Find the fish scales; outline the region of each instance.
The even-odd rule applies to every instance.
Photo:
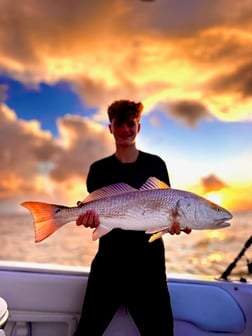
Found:
[[[188,227],[192,229],[216,229],[226,227],[230,225],[226,221],[232,218],[232,215],[225,209],[196,194],[187,191],[174,189],[170,188],[162,182],[152,177],[138,190],[122,183],[102,188],[90,194],[83,202],[83,207],[68,207],[59,205],[37,202],[26,202],[22,203],[32,214],[34,219],[35,241],[41,241],[51,234],[63,225],[71,221],[75,221],[79,216],[89,210],[94,210],[99,217],[100,224],[93,232],[93,240],[97,239],[115,228],[120,228],[126,230],[133,230],[144,231],[147,233],[167,232],[169,227],[176,222],[183,228]]]
[[[112,226],[119,222],[121,228],[132,230],[146,230],[146,225],[152,226],[154,221],[164,222],[167,228],[168,221],[171,216],[171,207],[168,207],[167,198],[165,198],[164,190],[154,190],[151,192],[142,191],[140,194],[137,190],[126,194],[98,200],[87,203],[80,207],[62,209],[61,213],[56,214],[56,216],[61,217],[68,218],[69,221],[75,220],[80,215],[84,213],[88,210],[94,210],[99,216],[102,223],[106,221],[106,225]]]
[[[154,221],[165,222],[167,227],[169,217],[171,217],[172,202],[169,202],[169,197],[167,197],[166,192],[170,193],[169,189],[167,190],[155,190],[138,192],[138,191],[129,192],[129,193],[105,199],[98,200],[87,204],[84,204],[82,212],[93,209],[99,216],[102,223],[104,220],[109,219],[116,222],[120,221],[120,227],[125,229],[136,230],[146,230],[146,226],[152,227]],[[113,227],[113,222],[107,224]]]

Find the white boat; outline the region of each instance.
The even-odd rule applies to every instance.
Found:
[[[0,320],[8,318],[4,331],[0,331],[0,335],[13,336],[72,336],[77,326],[87,282],[89,272],[89,268],[82,268],[11,262],[0,262],[0,296],[8,306],[8,315],[6,305],[0,314]],[[252,282],[225,280],[235,265],[236,260],[229,266],[221,281],[210,277],[169,276],[167,282],[171,298],[172,306],[175,322],[175,336],[252,336]],[[126,308],[121,306],[103,336],[135,336],[140,335]],[[237,257],[243,254],[244,250]]]

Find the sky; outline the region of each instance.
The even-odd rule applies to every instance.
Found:
[[[87,195],[85,181],[91,162],[114,152],[113,139],[108,130],[107,107],[116,99],[129,99],[143,102],[144,109],[137,146],[141,150],[157,154],[165,160],[173,188],[188,190],[206,197],[230,210],[252,210],[252,30],[252,2],[231,0],[156,0],[152,1],[130,0],[55,1],[47,0],[1,0],[0,5],[0,183],[0,213],[21,211],[20,203],[27,200],[36,200],[73,205]]]

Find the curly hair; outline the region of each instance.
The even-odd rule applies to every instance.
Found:
[[[108,108],[108,115],[110,123],[114,118],[118,124],[120,124],[126,121],[130,118],[134,118],[138,121],[140,121],[142,110],[143,112],[143,104],[140,102],[136,102],[128,100],[115,100]]]

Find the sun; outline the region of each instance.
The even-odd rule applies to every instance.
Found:
[[[222,205],[223,201],[223,197],[222,196],[219,192],[213,191],[211,192],[209,192],[204,195],[205,198],[216,204],[221,205]]]

